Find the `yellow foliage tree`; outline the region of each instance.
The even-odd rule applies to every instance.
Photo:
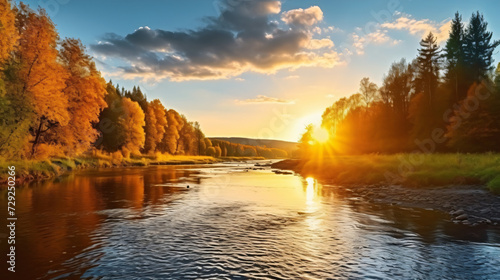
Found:
[[[66,86],[63,91],[68,101],[68,111],[70,120],[67,125],[56,127],[52,132],[55,141],[59,142],[65,154],[72,155],[80,153],[88,149],[98,136],[99,132],[93,128],[92,124],[99,121],[99,114],[107,105],[105,100],[106,90],[106,82],[101,76],[90,56],[85,53],[85,48],[79,40],[73,39],[67,39],[62,42],[60,53],[60,58],[69,75],[66,81]]]
[[[175,110],[171,109],[167,113],[167,120],[168,124],[165,135],[164,141],[166,144],[167,149],[170,154],[176,154],[178,145],[178,141],[180,137],[180,131],[183,127],[184,123],[181,116]]]
[[[19,34],[15,25],[15,12],[11,7],[11,2],[7,0],[0,0],[0,119],[1,123],[0,128],[0,155],[7,157],[11,157],[18,154],[21,149],[26,146],[28,139],[28,134],[27,132],[30,121],[26,120],[27,110],[22,106],[23,100],[10,93],[11,86],[3,70],[7,68],[7,62],[18,40]]]
[[[64,68],[58,61],[58,55],[57,46],[58,34],[54,25],[43,9],[39,9],[38,13],[31,10],[25,5],[21,3],[17,12],[17,21],[20,34],[19,45],[14,55],[15,65],[14,69],[16,81],[19,83],[19,97],[29,104],[35,114],[34,121],[31,128],[33,140],[32,139],[31,156],[35,154],[37,144],[48,142],[44,137],[49,130],[59,125],[66,125],[70,118],[67,110],[68,104],[68,98],[63,94],[63,90],[66,86],[65,81],[67,77],[67,72]]]
[[[126,156],[129,153],[140,154],[140,149],[144,148],[145,140],[145,135],[144,131],[145,121],[145,115],[138,103],[133,101],[129,98],[124,97],[122,100],[123,104],[123,115],[121,116],[119,121],[124,130],[125,138],[125,143],[122,150]]]
[[[2,69],[2,65],[4,61],[8,58],[17,42],[18,37],[18,33],[15,24],[15,14],[11,7],[10,1],[6,0],[0,0],[0,69]]]
[[[145,147],[146,152],[155,151],[157,146],[162,140],[165,135],[167,124],[167,119],[164,107],[158,98],[148,103],[146,115],[146,125],[145,130],[146,134]]]

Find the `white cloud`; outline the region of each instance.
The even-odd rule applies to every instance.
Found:
[[[324,28],[323,27],[323,32],[327,33],[328,32],[333,33],[338,32],[342,32],[342,30],[341,29],[334,26],[329,26]]]
[[[301,77],[297,75],[291,75],[284,78],[284,79],[288,80],[293,79],[297,79]]]
[[[332,48],[334,45],[333,41],[332,41],[329,39],[324,38],[322,39],[312,39],[310,40],[308,45],[307,48],[313,50],[325,48]]]
[[[240,104],[260,104],[267,103],[290,104],[294,104],[295,102],[291,100],[282,99],[271,97],[270,97],[263,95],[257,95],[257,97],[252,99],[239,100],[235,100],[235,103]]]
[[[392,30],[406,30],[409,34],[424,37],[431,31],[437,38],[437,42],[438,44],[447,40],[451,26],[451,21],[436,22],[429,19],[423,19],[417,20],[406,14],[399,13],[395,16],[399,16],[393,21],[375,25],[375,31],[367,34],[362,32],[362,28],[356,28],[356,32],[351,34],[352,46],[354,51],[359,55],[363,55],[365,51],[365,47],[369,44],[388,45],[396,45],[402,41],[400,40],[392,38],[388,33]]]
[[[451,26],[451,20],[447,20],[442,22],[436,22],[429,19],[422,19],[418,20],[413,18],[409,15],[401,14],[399,18],[391,22],[388,22],[381,24],[381,28],[396,30],[404,30],[408,31],[412,35],[414,35],[422,37],[426,35],[431,31],[437,38],[438,43],[444,42],[448,39]]]
[[[311,26],[323,20],[323,13],[321,9],[317,6],[313,6],[306,9],[301,9],[301,8],[288,11],[283,13],[282,19],[285,23],[297,26]]]
[[[401,41],[392,38],[388,36],[386,30],[377,30],[377,31],[364,35],[360,35],[356,33],[351,34],[351,38],[353,42],[352,44],[355,50],[358,55],[363,55],[364,53],[365,46],[369,44],[373,44],[380,45],[384,44],[395,45],[399,44]]]

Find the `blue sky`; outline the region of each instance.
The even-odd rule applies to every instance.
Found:
[[[89,0],[46,0],[40,1],[24,1],[32,7],[43,6],[56,24],[61,37],[79,37],[97,61],[104,77],[128,88],[139,84],[150,100],[159,98],[166,107],[176,109],[190,119],[199,121],[207,136],[237,136],[297,140],[307,123],[318,122],[324,109],[339,98],[357,92],[361,78],[368,77],[379,85],[391,63],[402,58],[410,60],[416,56],[419,39],[430,30],[437,34],[440,41],[445,42],[450,19],[458,10],[466,23],[472,12],[479,10],[484,15],[495,38],[500,38],[500,20],[497,15],[500,5],[497,1],[434,1],[398,0],[362,1],[233,0],[133,1]],[[247,31],[266,32],[266,38],[250,38],[239,47],[225,48],[232,43],[238,45],[238,30],[229,28],[234,35],[226,44],[219,42],[210,42],[210,38],[200,39],[207,29],[224,29],[229,21],[224,16],[229,10]],[[266,27],[258,30],[260,21],[245,20],[242,5],[249,11],[259,13],[265,20]],[[267,44],[271,39],[277,42],[265,47],[250,47],[248,42]],[[195,61],[199,52],[206,50],[211,47],[210,54]],[[176,45],[179,37],[187,37],[194,40]],[[127,40],[127,35],[138,37],[135,41]],[[194,35],[188,30],[201,31]],[[495,53],[496,62],[500,61],[500,57]]]

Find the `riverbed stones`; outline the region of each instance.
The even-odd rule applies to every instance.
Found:
[[[466,213],[465,212],[463,209],[458,209],[460,210],[452,211],[449,213],[453,216],[457,216],[457,217],[462,215]]]
[[[467,220],[469,216],[468,215],[464,213],[464,214],[459,215],[455,217],[455,220],[460,220],[458,221]]]

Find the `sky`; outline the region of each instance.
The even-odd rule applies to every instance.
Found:
[[[472,13],[478,10],[483,13],[495,40],[500,38],[500,19],[497,15],[500,5],[497,1],[437,1],[391,0],[358,1],[308,0],[189,0],[175,1],[85,0],[30,0],[25,2],[33,8],[40,6],[46,10],[56,25],[61,37],[79,38],[93,57],[103,76],[128,89],[138,84],[150,100],[159,99],[168,108],[174,108],[192,121],[199,121],[205,134],[210,137],[242,137],[275,139],[297,141],[308,123],[319,124],[324,109],[340,98],[357,92],[361,78],[368,77],[379,86],[391,63],[404,58],[409,61],[416,57],[420,39],[429,32],[433,31],[442,47],[447,39],[451,19],[458,10],[466,24]],[[499,63],[500,55],[496,51],[494,58]]]

